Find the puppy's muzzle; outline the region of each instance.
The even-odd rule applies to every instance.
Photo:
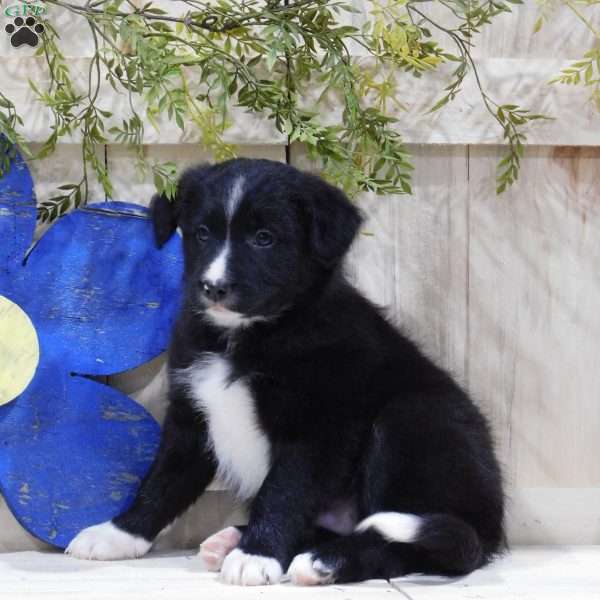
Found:
[[[202,295],[212,302],[221,303],[225,301],[231,294],[233,285],[223,281],[211,282],[206,280],[200,281],[200,287]]]

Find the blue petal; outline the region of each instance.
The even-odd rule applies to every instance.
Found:
[[[160,432],[158,424],[142,407],[116,390],[84,378],[61,374],[61,364],[46,363],[38,372],[26,392],[10,405],[0,408],[0,438],[2,446],[0,457],[0,490],[19,522],[34,536],[64,549],[80,529],[109,519],[121,512],[131,503],[141,480],[147,471],[158,447]]]
[[[22,262],[25,252],[31,243],[36,221],[36,206],[32,179],[26,164],[18,153],[11,163],[9,173],[0,178],[0,290],[8,294],[12,281],[11,272]]]
[[[53,356],[62,356],[65,370],[89,374],[108,374],[133,368],[153,358],[166,348],[179,303],[183,264],[180,237],[175,235],[160,251],[154,245],[152,226],[145,209],[123,203],[113,202],[75,211],[57,222],[42,239],[29,257],[25,270],[31,283],[27,298],[20,294],[22,304],[38,329],[38,334]]]

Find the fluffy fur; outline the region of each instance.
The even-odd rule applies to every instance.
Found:
[[[182,311],[174,331],[170,352],[170,402],[159,453],[131,508],[94,536],[114,536],[114,529],[148,544],[195,500],[218,472],[244,497],[252,500],[248,527],[215,535],[203,550],[226,582],[241,584],[275,583],[287,569],[293,582],[308,585],[397,576],[416,571],[451,575],[468,573],[489,561],[503,546],[503,498],[501,473],[494,455],[488,424],[468,396],[449,375],[430,361],[345,279],[340,265],[361,224],[361,214],[342,192],[314,176],[272,161],[239,159],[213,166],[198,166],[183,174],[175,202],[154,198],[153,213],[157,243],[161,245],[180,227],[185,250],[185,287]],[[91,530],[84,530],[71,546],[73,555],[103,559],[102,545],[84,544]],[[123,557],[139,553],[124,545]],[[117,543],[109,557],[117,558]]]

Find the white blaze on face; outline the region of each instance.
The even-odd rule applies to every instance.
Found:
[[[203,279],[214,285],[219,281],[223,281],[226,277],[227,267],[230,251],[230,225],[244,192],[244,178],[240,176],[234,180],[229,196],[225,204],[225,211],[227,219],[227,234],[223,246],[206,271]]]
[[[230,224],[233,217],[238,207],[244,192],[244,184],[245,182],[243,177],[239,176],[233,183],[230,192],[226,205],[226,212],[228,220],[228,225]]]
[[[217,256],[209,266],[205,274],[203,279],[214,285],[219,281],[222,281],[225,277],[229,252],[229,242],[227,238],[223,247]]]

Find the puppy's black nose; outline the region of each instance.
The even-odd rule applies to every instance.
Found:
[[[223,281],[218,281],[214,283],[207,280],[200,281],[200,286],[203,294],[209,299],[214,302],[220,302],[225,299],[231,290],[231,285],[227,284]]]

